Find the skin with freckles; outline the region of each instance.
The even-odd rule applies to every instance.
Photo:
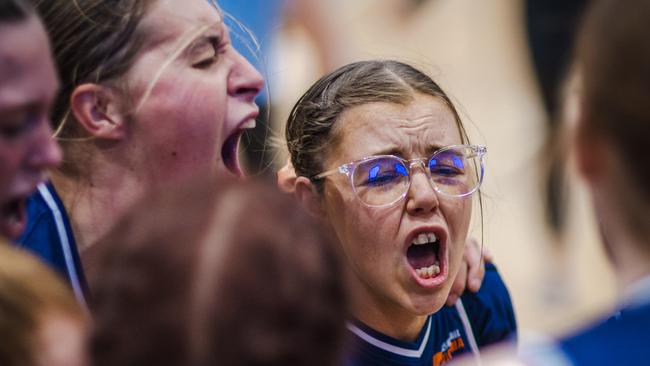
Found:
[[[428,315],[437,311],[444,305],[462,260],[471,214],[471,199],[444,197],[435,192],[428,177],[421,167],[413,166],[411,187],[406,198],[394,206],[379,208],[365,207],[355,196],[345,174],[334,174],[326,180],[322,205],[324,213],[337,235],[353,274],[355,316],[364,323],[385,334],[401,339],[415,339]],[[461,143],[461,137],[453,115],[449,108],[437,98],[416,94],[411,102],[405,105],[386,103],[371,103],[345,110],[337,122],[334,132],[340,138],[326,160],[325,169],[331,169],[345,163],[372,155],[393,154],[408,159],[427,157],[434,151],[442,147]],[[442,230],[446,235],[445,265],[442,275],[446,277],[442,284],[432,287],[422,286],[414,277],[406,255],[410,233],[419,228],[432,228]]]
[[[61,160],[61,152],[52,135],[48,113],[58,87],[58,83],[46,35],[37,17],[31,16],[27,20],[0,24],[0,102],[0,236],[7,236],[14,239],[21,233],[25,223],[8,222],[6,208],[18,199],[22,201],[35,190],[37,184],[44,180],[46,170],[58,165]]]

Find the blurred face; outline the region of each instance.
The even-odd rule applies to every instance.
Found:
[[[471,213],[471,200],[467,198],[452,198],[437,194],[427,174],[422,167],[413,165],[410,188],[405,199],[392,206],[379,208],[366,206],[357,199],[345,174],[335,174],[326,179],[323,203],[326,214],[340,241],[354,276],[356,302],[365,308],[357,308],[357,313],[369,314],[368,307],[375,309],[374,313],[413,316],[423,316],[439,310],[445,302],[461,261]],[[407,105],[384,103],[372,103],[352,108],[344,112],[336,123],[336,133],[342,137],[327,160],[325,169],[329,170],[345,163],[373,155],[390,154],[409,159],[428,157],[439,148],[462,143],[453,114],[443,102],[430,96],[417,95],[414,101]],[[432,273],[423,273],[428,268],[434,268]]]
[[[21,234],[26,224],[25,200],[45,178],[46,169],[57,166],[61,159],[61,152],[52,137],[48,112],[57,91],[58,84],[45,32],[35,16],[27,20],[0,24],[0,103],[0,235],[15,239]]]
[[[156,2],[143,19],[140,26],[146,36],[144,48],[126,77],[132,94],[127,97],[134,103],[133,141],[138,141],[133,148],[139,150],[133,154],[138,159],[136,169],[156,180],[193,176],[198,172],[210,172],[218,170],[227,170],[236,175],[242,175],[237,156],[237,147],[243,130],[254,126],[259,111],[253,100],[263,86],[261,75],[231,46],[227,29],[220,14],[206,0],[193,0],[181,1],[161,0]]]

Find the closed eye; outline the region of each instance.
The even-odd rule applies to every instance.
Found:
[[[454,166],[448,165],[443,165],[438,164],[430,166],[430,170],[432,175],[441,176],[446,176],[448,177],[460,175],[464,174],[464,171]]]
[[[39,121],[39,113],[32,108],[32,110],[24,112],[13,118],[8,118],[0,124],[0,136],[7,140],[13,140],[19,138],[32,128]]]
[[[381,186],[394,183],[399,182],[403,176],[394,172],[386,172],[375,176],[369,177],[367,181],[366,180],[366,185],[371,186]]]
[[[217,62],[220,54],[224,53],[229,44],[222,39],[222,37],[216,36],[209,36],[204,38],[194,47],[192,52],[195,56],[194,59],[198,59],[199,61],[193,63],[192,67],[199,69],[204,69],[208,68]]]

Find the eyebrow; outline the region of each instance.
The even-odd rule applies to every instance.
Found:
[[[402,150],[396,147],[388,147],[388,148],[378,151],[372,154],[373,155],[391,155],[402,156]]]
[[[18,100],[4,100],[0,98],[0,114],[7,115],[21,113],[26,110],[30,111],[39,110],[43,108],[51,109],[60,90],[58,82],[56,89],[54,89],[52,94],[46,93],[41,93],[35,96],[31,96]]]
[[[427,150],[427,154],[430,155],[439,150],[449,145],[431,145]]]
[[[399,157],[403,157],[406,155],[402,149],[393,146],[376,152],[370,155],[394,155]],[[445,146],[437,145],[430,145],[426,150],[426,155],[432,155],[435,151],[439,150]]]

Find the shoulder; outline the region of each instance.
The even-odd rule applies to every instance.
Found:
[[[35,192],[28,198],[26,208],[27,220],[27,224],[24,232],[18,241],[19,245],[29,249],[38,251],[39,247],[43,247],[51,241],[42,239],[52,239],[52,235],[56,234],[55,220],[52,212],[40,190]]]
[[[44,261],[63,273],[64,255],[61,240],[61,235],[68,236],[67,228],[69,224],[65,212],[59,212],[63,209],[52,187],[48,185],[40,185],[38,190],[27,200],[26,212],[27,216],[27,224],[24,232],[18,241],[18,245],[32,252]],[[58,211],[58,215],[54,214]]]
[[[461,297],[462,303],[466,311],[476,337],[479,346],[482,346],[506,340],[516,340],[517,327],[512,302],[507,288],[497,270],[496,266],[491,263],[485,263],[486,274],[481,289],[476,293],[466,291]]]
[[[650,303],[636,308],[624,310],[609,317],[601,320],[590,326],[560,340],[559,345],[562,350],[575,365],[608,364],[644,364],[650,356],[650,331]]]

